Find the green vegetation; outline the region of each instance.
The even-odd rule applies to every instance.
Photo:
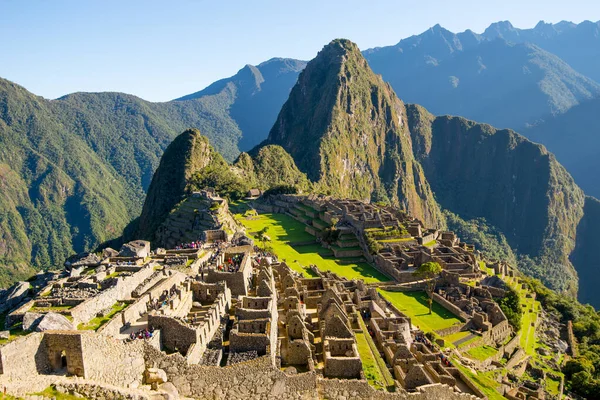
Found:
[[[497,349],[491,346],[485,345],[472,348],[466,352],[467,355],[477,360],[483,361],[493,356],[497,353]]]
[[[385,388],[391,389],[394,385],[394,379],[377,349],[373,340],[369,335],[366,326],[361,316],[359,319],[359,324],[362,331],[361,333],[356,333],[357,343],[358,350],[363,364],[363,370],[367,379],[371,385],[378,389]]]
[[[455,360],[452,360],[454,365],[460,370],[479,387],[489,400],[505,400],[505,397],[499,393],[500,385],[495,379],[495,376],[502,372],[501,370],[474,373],[471,369],[462,365]]]
[[[464,338],[470,335],[472,333],[469,331],[460,331],[443,337],[444,341],[445,341],[447,346],[452,347],[451,345],[455,342]]]
[[[41,396],[45,398],[49,398],[57,400],[82,400],[82,397],[66,393],[59,392],[54,386],[50,386],[41,392],[32,394],[34,395]]]
[[[116,314],[120,312],[127,307],[127,303],[115,303],[112,307],[111,311],[103,317],[96,317],[92,319],[87,323],[82,323],[78,325],[77,330],[92,330],[96,331],[103,325],[109,321]]]
[[[435,279],[442,271],[440,264],[436,262],[428,262],[421,264],[413,274],[421,279],[427,279],[427,291],[430,295],[428,297],[429,315],[432,313],[432,308],[433,300],[431,296],[435,288]]]
[[[424,292],[392,292],[378,289],[379,293],[387,300],[399,310],[411,318],[413,325],[417,326],[425,332],[432,332],[452,326],[461,322],[456,316],[438,304],[434,302],[431,315],[429,312],[428,295]]]
[[[565,386],[576,393],[591,398],[600,393],[600,315],[590,305],[583,305],[573,299],[562,296],[544,286],[538,279],[524,278],[530,289],[535,292],[539,301],[546,311],[554,313],[560,317],[561,322],[565,323],[572,321],[574,334],[578,343],[578,356],[566,362],[563,369],[565,380]]]
[[[363,367],[363,371],[368,382],[371,385],[377,389],[385,389],[385,382],[372,352],[368,344],[365,333],[356,333],[356,338],[357,346]]]
[[[521,321],[523,314],[520,298],[519,294],[512,288],[508,288],[505,296],[497,301],[500,307],[506,316],[508,320],[511,325],[516,331],[520,329],[521,325]]]
[[[256,217],[247,218],[238,213],[235,218],[245,226],[250,234],[256,237],[256,233],[266,228],[270,239],[269,245],[280,260],[284,261],[293,269],[306,275],[310,265],[316,265],[319,269],[331,271],[349,279],[363,279],[367,282],[387,282],[388,278],[366,263],[353,263],[341,265],[334,258],[331,251],[324,248],[317,244],[311,245],[294,246],[289,243],[302,243],[314,241],[314,237],[304,230],[305,225],[284,214],[262,214]]]

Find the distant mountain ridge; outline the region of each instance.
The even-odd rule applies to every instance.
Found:
[[[455,34],[437,25],[419,35],[404,39],[395,45],[367,50],[363,52],[373,70],[378,73],[401,94],[404,101],[423,105],[437,115],[447,114],[458,115],[497,126],[520,130],[526,126],[546,117],[564,112],[583,101],[600,96],[600,84],[576,71],[568,64],[542,46],[550,47],[552,38],[537,43],[526,40],[507,40],[502,32],[507,32],[506,24],[493,25],[482,35],[469,31]],[[516,38],[525,39],[531,35],[524,34]]]
[[[178,101],[197,99],[227,93],[231,96],[229,111],[231,117],[237,124],[242,133],[238,146],[241,151],[248,151],[265,138],[272,126],[282,105],[285,101],[300,72],[306,67],[306,62],[294,59],[274,58],[255,66],[247,65],[234,76],[217,81],[201,91],[176,99]]]

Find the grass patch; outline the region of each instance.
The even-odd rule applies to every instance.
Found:
[[[88,322],[79,324],[77,328],[79,330],[93,330],[95,331],[110,320],[113,316],[124,309],[128,305],[125,303],[115,303],[112,307],[111,311],[106,315],[102,317],[97,317],[92,319]]]
[[[356,333],[356,339],[358,351],[360,356],[365,376],[370,385],[377,389],[384,389],[385,385],[383,377],[367,341],[366,334],[364,333]]]
[[[363,279],[366,283],[388,281],[389,279],[367,263],[351,263],[342,265],[336,262],[331,251],[323,248],[319,245],[295,246],[289,244],[314,240],[314,237],[305,231],[305,225],[289,216],[284,214],[262,214],[256,217],[246,218],[239,214],[235,217],[245,226],[250,235],[266,227],[268,228],[267,233],[271,240],[266,243],[278,257],[281,260],[286,262],[290,268],[307,276],[311,275],[307,267],[314,264],[321,270],[333,272],[348,279]]]
[[[468,340],[462,343],[458,346],[459,349],[468,345],[472,344],[481,340],[481,337],[476,335],[475,336]]]
[[[484,345],[482,346],[474,347],[466,352],[467,355],[474,359],[478,360],[483,361],[493,356],[497,353],[497,349],[491,346]]]
[[[546,390],[550,393],[556,395],[560,394],[559,393],[560,383],[561,382],[547,377],[545,381],[546,383]]]
[[[380,376],[384,379],[385,385],[388,390],[394,388],[394,378],[390,372],[385,362],[381,356],[375,344],[369,334],[366,326],[361,316],[359,316],[358,320],[360,327],[363,332],[363,336],[366,340],[367,344],[380,372]],[[361,360],[362,358],[362,352],[361,354]]]
[[[425,332],[430,332],[450,327],[461,322],[456,316],[435,302],[433,301],[432,314],[429,314],[428,297],[425,292],[421,291],[415,292],[391,292],[379,289],[379,293],[387,300],[391,302],[396,308],[411,318],[412,324],[417,326]]]
[[[460,331],[453,334],[442,337],[442,339],[446,342],[451,344],[470,335],[472,333],[469,331]]]
[[[387,239],[377,240],[378,242],[383,243],[395,243],[415,241],[414,240],[413,238],[397,238],[395,239]]]
[[[83,398],[74,395],[68,394],[63,393],[56,390],[54,386],[50,386],[43,391],[38,393],[34,393],[33,395],[42,396],[49,398],[51,398],[57,400],[80,400]],[[3,398],[1,397],[0,397],[1,400]]]
[[[67,311],[73,308],[75,306],[73,305],[64,305],[60,306],[40,307],[31,307],[29,311],[41,313],[54,312],[58,313],[62,311]]]
[[[480,390],[487,396],[489,400],[506,400],[498,391],[500,384],[495,380],[495,376],[503,371],[497,370],[486,372],[482,372],[475,374],[470,369],[463,366],[454,360],[452,360],[453,365],[457,367],[461,371],[470,379],[471,379]]]

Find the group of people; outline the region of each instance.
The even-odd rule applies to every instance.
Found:
[[[441,360],[441,361],[445,366],[449,367],[453,367],[453,365],[446,355],[445,355],[442,353],[440,353],[439,356]]]
[[[224,264],[220,266],[219,265],[219,270],[227,272],[237,272],[239,269],[244,256],[244,254],[236,254],[226,259],[228,260],[224,260]]]
[[[143,339],[149,339],[153,337],[154,329],[151,325],[150,327],[143,329],[140,330],[136,332],[131,332],[130,336],[129,334],[129,338],[130,340]]]
[[[199,249],[203,248],[204,244],[204,242],[197,240],[198,241],[194,241],[187,243],[180,243],[182,244],[176,246],[175,248],[176,250],[191,249]]]
[[[433,346],[431,342],[428,338],[421,334],[417,334],[416,336],[415,334],[415,341],[425,344],[428,348],[432,349],[433,347]]]
[[[174,286],[169,290],[164,290],[160,297],[161,298],[155,298],[147,302],[147,306],[148,310],[153,310],[157,311],[168,304],[169,300],[176,294],[177,290]]]

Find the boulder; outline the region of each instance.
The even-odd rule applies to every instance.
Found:
[[[150,252],[150,242],[142,240],[137,240],[125,244],[121,247],[121,251],[119,253],[119,257],[131,257],[144,258],[148,256]]]
[[[87,252],[82,252],[84,253],[79,253],[71,256],[66,260],[64,264],[68,269],[80,267],[95,266],[99,265],[101,260],[99,258],[96,254]]]
[[[24,315],[23,319],[22,328],[24,331],[30,331],[35,329],[43,318],[44,314],[37,313],[31,312],[26,312]]]
[[[106,272],[106,267],[105,265],[101,265],[97,267],[96,270],[97,273],[104,272]]]
[[[10,335],[10,331],[6,330],[4,331],[0,331],[0,339],[9,339]]]
[[[19,305],[27,296],[29,292],[30,284],[27,282],[17,282],[3,293],[4,299],[0,299],[0,308],[7,310],[9,310]]]
[[[102,252],[102,258],[104,259],[108,258],[117,257],[119,253],[118,251],[109,247],[106,247]]]
[[[38,332],[42,332],[50,330],[75,330],[72,323],[65,316],[53,312],[49,312],[44,316],[37,326],[36,331]]]
[[[161,384],[167,382],[167,376],[165,371],[161,369],[157,368],[147,368],[144,372],[144,383],[149,384]]]

